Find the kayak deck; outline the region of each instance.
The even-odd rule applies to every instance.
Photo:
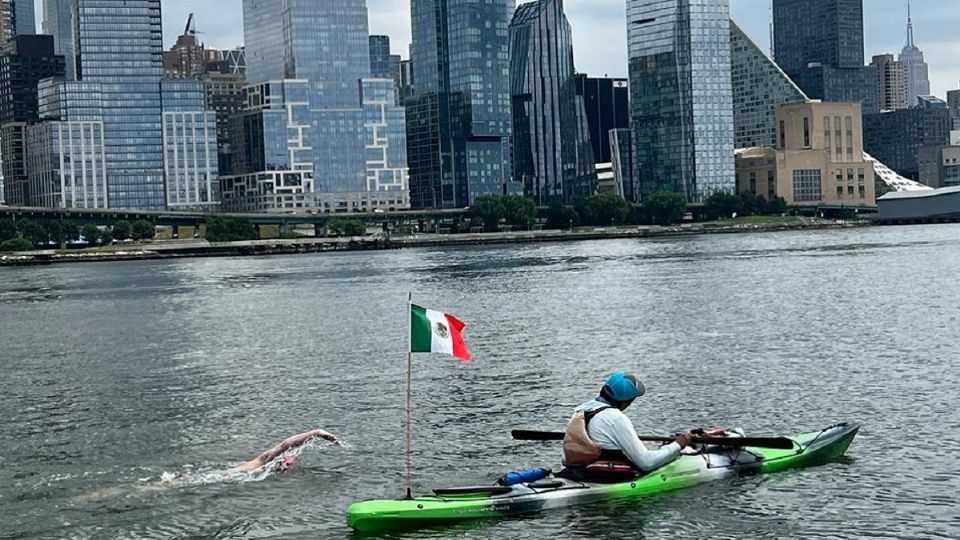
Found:
[[[362,501],[352,504],[347,511],[347,525],[359,532],[382,532],[476,519],[507,516],[606,500],[637,497],[679,489],[744,473],[769,473],[791,468],[812,466],[834,460],[843,455],[859,430],[859,425],[839,424],[825,429],[788,437],[794,442],[794,449],[743,448],[686,454],[661,468],[639,477],[618,483],[604,484],[573,481],[552,476],[540,481],[520,484],[506,488],[499,486],[437,490],[440,494],[407,499]]]

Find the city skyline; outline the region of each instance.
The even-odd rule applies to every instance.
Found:
[[[566,11],[571,23],[578,71],[595,76],[627,77],[627,50],[624,0],[566,0]],[[948,90],[960,88],[960,37],[953,31],[960,20],[960,3],[953,4],[926,0],[912,0],[912,13],[916,44],[924,53],[930,68],[931,92],[944,99]],[[163,0],[164,47],[168,48],[182,31],[189,13],[195,13],[200,37],[209,47],[227,49],[243,44],[241,0],[225,0],[201,3],[185,0]],[[907,42],[907,0],[869,0],[865,5],[865,59],[884,53],[898,54]],[[367,0],[370,17],[370,33],[390,35],[395,52],[409,58],[407,46],[411,39],[409,0]],[[730,0],[731,15],[753,40],[766,50],[769,45],[769,0]],[[36,21],[43,20],[39,12]]]

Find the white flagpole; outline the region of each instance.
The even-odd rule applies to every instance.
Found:
[[[412,291],[408,295],[408,303],[407,307],[408,319],[407,331],[408,335],[408,346],[406,380],[406,477],[407,499],[412,499],[412,481],[413,453],[412,444],[413,440],[412,431],[412,394],[411,390],[412,382]]]

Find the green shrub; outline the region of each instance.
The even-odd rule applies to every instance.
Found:
[[[14,238],[0,242],[0,252],[30,251],[34,249],[34,245],[31,241],[24,238]]]
[[[251,224],[249,220],[242,218],[230,218],[212,217],[206,220],[206,239],[211,242],[225,242],[254,240],[258,238],[256,228]]]

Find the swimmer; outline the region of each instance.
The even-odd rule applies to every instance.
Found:
[[[334,435],[322,429],[317,429],[293,436],[261,454],[255,458],[229,470],[226,472],[232,473],[253,471],[261,468],[286,452],[301,446],[314,439],[320,438],[336,444],[340,444],[339,439]],[[274,472],[284,472],[290,469],[296,462],[296,456],[286,456],[274,465]]]
[[[164,473],[158,481],[143,480],[134,484],[115,486],[84,494],[74,498],[75,503],[90,503],[133,493],[161,492],[193,485],[241,480],[250,476],[245,474],[263,469],[266,474],[261,479],[265,478],[272,473],[284,473],[298,461],[295,455],[282,456],[287,452],[301,447],[314,439],[320,438],[338,445],[342,442],[334,435],[322,429],[316,429],[292,436],[253,459],[235,467],[226,470],[186,473]],[[271,468],[265,469],[270,463],[274,463]]]

